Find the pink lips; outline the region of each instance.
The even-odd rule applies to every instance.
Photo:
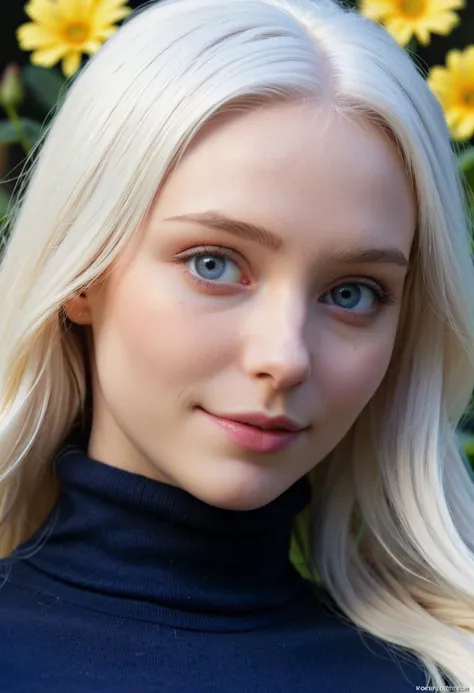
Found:
[[[222,429],[232,441],[243,447],[253,451],[262,452],[273,452],[281,450],[287,447],[301,435],[304,431],[288,431],[280,429],[262,429],[254,426],[215,416],[203,409],[201,410],[208,418]]]

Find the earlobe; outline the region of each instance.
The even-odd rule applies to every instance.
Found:
[[[63,307],[63,312],[70,321],[79,324],[89,324],[91,321],[90,310],[87,297],[84,292],[66,302]]]

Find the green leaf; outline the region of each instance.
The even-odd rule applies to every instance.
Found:
[[[35,143],[42,133],[43,129],[43,125],[40,123],[23,117],[20,121],[22,127],[23,133],[26,139],[33,144]]]
[[[10,121],[5,120],[0,122],[0,145],[6,145],[13,144],[19,142],[20,138],[16,130]]]
[[[9,145],[17,143],[21,141],[21,137],[13,123],[7,120],[0,121],[0,145]],[[36,121],[27,118],[23,118],[19,120],[24,139],[25,138],[32,144],[34,144],[42,132],[42,125]]]
[[[472,192],[474,193],[474,147],[471,146],[459,155],[458,160],[462,171],[470,187]]]
[[[8,208],[9,200],[9,196],[7,192],[0,186],[0,222],[5,215],[6,215]]]
[[[28,65],[23,68],[23,81],[26,87],[36,100],[48,113],[57,103],[65,86],[66,81],[60,72],[53,69],[32,65]]]

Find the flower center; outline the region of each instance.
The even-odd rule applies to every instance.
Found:
[[[424,12],[426,8],[426,0],[401,0],[401,9],[403,13],[407,16],[411,17],[418,16]]]
[[[473,106],[474,108],[474,88],[472,91],[468,91],[465,95],[464,99],[466,104],[469,106]]]
[[[80,43],[84,42],[87,38],[89,33],[89,29],[87,25],[81,22],[77,22],[69,25],[66,29],[66,35],[68,40],[75,43]]]

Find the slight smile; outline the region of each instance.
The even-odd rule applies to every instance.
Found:
[[[221,428],[233,442],[247,449],[258,452],[274,452],[282,450],[286,448],[304,433],[309,427],[294,431],[279,429],[264,429],[254,425],[243,423],[227,418],[217,416],[199,407],[207,418]]]

